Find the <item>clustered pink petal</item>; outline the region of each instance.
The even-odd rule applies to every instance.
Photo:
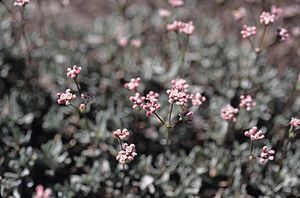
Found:
[[[271,149],[268,149],[267,146],[263,146],[260,156],[261,157],[260,162],[261,164],[265,164],[269,161],[267,160],[274,160],[275,151]]]
[[[183,79],[180,79],[176,80],[172,80],[171,83],[171,89],[170,89],[165,92],[168,94],[169,99],[169,103],[174,103],[180,106],[186,106],[188,101],[190,98],[190,96],[187,89],[190,86],[185,82],[187,81]]]
[[[32,197],[35,198],[50,198],[51,194],[52,194],[52,190],[49,188],[43,189],[45,188],[41,185],[37,185],[36,187],[36,191],[34,196]]]
[[[134,160],[134,158],[137,154],[136,152],[135,145],[133,144],[128,145],[127,143],[124,143],[123,148],[123,150],[119,151],[118,156],[117,154],[116,158],[121,164],[125,164],[130,162],[130,161]]]
[[[192,105],[195,106],[199,106],[203,104],[206,100],[206,97],[203,96],[199,93],[195,93],[197,94],[190,94],[190,98],[192,102]]]
[[[126,88],[132,91],[136,91],[141,82],[141,78],[139,77],[137,78],[133,78],[130,80],[131,81],[127,83],[123,86]]]
[[[135,96],[131,96],[129,99],[134,103],[132,107],[134,109],[138,107],[143,107],[145,101],[145,97],[141,95],[141,94],[137,92],[136,94],[135,92]]]
[[[122,37],[118,39],[118,43],[120,45],[118,46],[125,47],[128,45],[128,39],[126,37]]]
[[[237,118],[236,120],[236,114],[238,113],[238,109],[235,108],[230,105],[228,105],[224,107],[221,111],[221,116],[224,120],[236,122]]]
[[[151,91],[146,95],[144,102],[144,104],[142,106],[143,109],[146,110],[146,116],[150,116],[151,115],[155,112],[161,108],[161,106],[158,102],[158,100],[159,94],[155,92]]]
[[[271,13],[267,12],[262,12],[262,14],[260,16],[260,23],[266,25],[266,26],[275,21],[275,15]]]
[[[132,39],[130,42],[130,43],[133,47],[138,49],[139,48],[142,46],[142,41],[139,39]]]
[[[193,33],[195,29],[195,26],[194,26],[192,21],[190,21],[187,23],[180,21],[175,21],[171,24],[167,24],[167,30],[170,31],[177,31],[181,33],[185,33],[185,34],[189,35]]]
[[[294,127],[295,128],[300,126],[300,119],[299,119],[292,117],[290,123],[291,127]]]
[[[129,132],[125,127],[124,129],[120,130],[122,129],[119,129],[113,132],[113,135],[122,140],[127,139],[128,138],[130,133]]]
[[[14,2],[14,6],[18,6],[22,7],[31,2],[29,1],[31,0],[17,0]]]
[[[249,131],[245,131],[244,134],[246,137],[250,137],[251,140],[259,140],[264,138],[265,137],[260,129],[259,131],[257,127],[252,127]]]
[[[271,8],[271,14],[273,14],[274,15],[276,20],[279,19],[280,16],[282,12],[282,9],[276,6],[277,5],[272,5]]]
[[[158,12],[159,16],[163,18],[166,18],[170,16],[171,14],[171,12],[169,10],[165,9],[159,9]]]
[[[74,79],[75,77],[76,79],[81,70],[81,67],[79,67],[75,65],[74,64],[73,68],[68,68],[67,71],[67,76]]]
[[[256,27],[254,26],[250,26],[244,25],[242,31],[241,29],[241,34],[244,40],[245,39],[252,37],[250,36],[255,36],[256,34]]]
[[[239,107],[243,109],[247,109],[245,110],[249,111],[256,106],[256,101],[255,103],[250,95],[241,95],[240,98],[240,102]]]
[[[284,41],[288,39],[290,35],[287,29],[283,28],[279,28],[278,31],[278,35],[281,41]]]
[[[234,19],[238,21],[245,17],[247,13],[246,14],[246,9],[243,7],[238,8],[237,10],[233,11],[233,15]]]
[[[184,5],[184,1],[182,0],[168,0],[168,3],[173,7],[179,7]]]
[[[69,105],[72,100],[75,99],[76,99],[76,95],[74,94],[72,94],[71,89],[68,89],[64,92],[66,93],[57,93],[57,98],[58,96],[57,102],[58,104],[62,104]]]
[[[84,112],[86,108],[86,104],[85,103],[81,103],[79,106],[79,110],[82,112]]]
[[[187,90],[189,86],[186,81],[187,80],[182,79],[178,79],[176,80],[172,80],[171,83],[171,88],[173,89],[175,89],[185,92],[189,91]]]

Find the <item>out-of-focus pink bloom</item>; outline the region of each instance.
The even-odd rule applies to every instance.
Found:
[[[206,97],[203,96],[199,93],[195,93],[197,94],[190,94],[190,98],[192,102],[192,105],[195,106],[199,106],[203,104],[206,100]]]
[[[136,155],[137,157],[136,148],[135,150],[135,145],[133,144],[128,145],[126,142],[123,146],[123,150],[120,151],[116,157],[116,158],[121,164],[125,164],[130,162],[135,159],[134,158]]]
[[[184,1],[182,0],[168,0],[168,3],[173,7],[179,7],[184,5]]]
[[[236,114],[238,113],[238,109],[235,108],[230,105],[228,105],[224,107],[221,111],[221,116],[224,120],[236,122],[237,118],[236,120]]]
[[[143,101],[145,101],[142,107],[145,111],[146,109],[146,116],[150,116],[151,115],[155,112],[161,108],[161,106],[158,102],[158,100],[159,94],[155,92],[151,91],[146,95],[146,96],[145,100]]]
[[[171,83],[171,89],[177,89],[184,92],[185,92],[189,91],[187,90],[189,86],[186,81],[187,80],[182,79],[178,79],[176,80],[172,80]]]
[[[265,164],[269,161],[267,160],[274,160],[275,151],[271,149],[268,149],[267,146],[263,146],[260,156],[261,157],[260,162],[261,164]]]
[[[57,93],[57,98],[58,96],[57,102],[58,104],[62,104],[69,105],[73,99],[76,99],[76,95],[74,94],[72,94],[71,89],[68,89],[64,92],[66,93]]]
[[[252,37],[250,36],[255,36],[256,34],[256,27],[254,26],[250,26],[244,25],[242,31],[241,29],[241,34],[244,40],[245,39]]]
[[[256,101],[255,103],[250,95],[241,95],[240,98],[240,102],[239,107],[243,109],[247,109],[245,110],[249,111],[256,106]]]
[[[130,42],[130,43],[133,47],[138,49],[139,48],[142,46],[142,41],[139,39],[132,39]]]
[[[84,112],[86,108],[86,104],[82,103],[79,105],[79,108],[80,112]]]
[[[234,10],[232,14],[233,14],[234,19],[238,21],[245,17],[247,13],[246,14],[246,9],[243,7],[241,7],[236,10]]]
[[[278,35],[281,41],[284,41],[288,39],[290,35],[287,29],[283,28],[279,28],[278,31]]]
[[[180,21],[173,21],[173,23],[171,24],[167,24],[167,30],[170,31],[177,31],[181,33],[185,33],[185,34],[189,35],[193,33],[195,29],[195,26],[194,26],[192,21],[190,21],[187,23]]]
[[[81,67],[79,67],[75,65],[74,64],[73,68],[67,68],[67,76],[74,79],[75,77],[76,79],[81,70]]]
[[[244,134],[245,136],[250,138],[252,140],[259,140],[264,138],[265,137],[260,129],[259,131],[257,127],[252,127],[249,131],[245,131]]]
[[[118,43],[120,45],[118,46],[125,47],[128,45],[128,39],[126,37],[122,37],[118,39]]]
[[[128,138],[130,133],[129,132],[125,127],[124,129],[120,130],[122,129],[119,129],[113,132],[113,135],[122,140],[127,139]]]
[[[188,90],[186,89],[190,86],[185,82],[187,81],[183,79],[180,79],[176,80],[172,80],[171,83],[171,89],[170,89],[166,91],[168,95],[169,99],[169,103],[174,103],[180,106],[186,106],[189,99],[190,99],[190,95],[188,94]]]
[[[23,7],[27,4],[30,3],[30,0],[17,0],[14,2],[14,6],[18,6]]]
[[[277,5],[272,5],[271,8],[271,14],[273,14],[274,15],[276,20],[279,19],[280,16],[282,12],[282,9],[276,6]]]
[[[165,9],[159,9],[158,12],[159,16],[163,18],[166,18],[170,16],[171,14],[171,12],[169,10]]]
[[[49,188],[43,189],[45,188],[41,185],[37,185],[36,187],[36,191],[34,196],[32,197],[35,198],[50,198],[51,194],[52,194],[52,190]]]
[[[266,25],[266,26],[275,21],[275,15],[268,12],[262,12],[262,14],[260,16],[260,23]]]
[[[139,77],[134,79],[133,77],[130,81],[130,82],[127,83],[123,86],[126,88],[132,91],[136,91],[141,82],[141,78]]]
[[[145,99],[146,98],[139,93],[135,93],[135,96],[131,96],[129,99],[134,103],[132,107],[134,109],[138,107],[143,107]]]
[[[292,116],[290,123],[291,127],[294,127],[295,128],[300,126],[300,119],[294,118]]]

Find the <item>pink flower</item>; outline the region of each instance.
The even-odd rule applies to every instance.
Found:
[[[221,111],[221,116],[224,120],[236,122],[237,118],[236,120],[236,114],[238,113],[238,109],[235,108],[230,105],[228,105],[224,107]]]
[[[294,127],[295,128],[300,126],[300,119],[294,118],[292,116],[290,123],[291,127]]]
[[[69,105],[73,99],[76,99],[76,95],[74,94],[72,94],[71,89],[68,89],[64,92],[66,93],[57,93],[57,98],[58,96],[57,102],[58,104],[62,104]]]
[[[86,108],[86,104],[82,103],[79,105],[79,108],[80,112],[84,112]]]
[[[178,79],[176,80],[172,80],[171,83],[171,88],[173,89],[177,89],[184,92],[187,92],[187,90],[189,86],[186,81],[187,80],[182,79]]]
[[[132,39],[130,42],[130,43],[133,47],[138,49],[139,48],[141,47],[142,43],[140,39]]]
[[[260,162],[261,164],[265,164],[269,161],[267,160],[274,160],[275,151],[267,148],[267,146],[263,146],[260,156],[261,157]]]
[[[171,83],[171,89],[170,89],[166,91],[168,95],[169,99],[169,103],[174,103],[180,106],[186,106],[189,99],[190,99],[190,95],[188,94],[188,90],[186,89],[190,86],[185,82],[187,81],[183,79],[180,79],[176,80],[172,80]]]
[[[287,29],[283,28],[279,28],[278,31],[278,35],[281,41],[284,41],[288,39],[290,35]]]
[[[139,93],[135,93],[135,96],[131,96],[129,99],[134,103],[132,107],[134,109],[138,107],[143,107],[145,99],[146,98]]]
[[[123,146],[123,150],[120,151],[116,157],[116,158],[121,164],[125,164],[130,162],[130,161],[134,160],[134,158],[137,154],[136,152],[135,145],[133,144],[128,145],[126,142]]]
[[[123,86],[126,88],[133,91],[136,91],[141,82],[141,78],[139,77],[134,79],[133,77],[130,81],[130,82],[127,83]]]
[[[130,133],[129,132],[125,127],[124,129],[120,130],[122,129],[119,129],[113,132],[113,135],[122,140],[127,139],[128,138]]]
[[[77,78],[77,77],[81,70],[81,67],[79,67],[75,65],[74,64],[73,68],[68,68],[67,71],[67,76],[74,79]]]
[[[260,23],[266,25],[266,26],[275,21],[275,15],[268,12],[262,12],[262,14],[260,16]]]
[[[170,31],[177,31],[181,33],[184,33],[188,35],[192,34],[194,32],[195,28],[192,21],[190,21],[187,23],[185,23],[181,21],[173,21],[173,23],[171,24],[167,24],[167,30]]]
[[[234,19],[238,21],[245,17],[247,13],[246,14],[246,9],[243,7],[242,7],[238,8],[238,9],[233,11],[233,15]]]
[[[191,93],[190,98],[192,101],[192,105],[195,106],[199,106],[203,104],[204,101],[205,103],[206,99],[206,98],[199,93],[195,93],[197,94],[192,94]]]
[[[245,110],[249,111],[256,106],[256,101],[255,103],[250,95],[241,95],[240,98],[240,102],[239,107],[243,109],[247,109]]]
[[[145,111],[146,109],[146,116],[149,116],[161,108],[160,103],[159,105],[158,100],[159,94],[155,92],[151,91],[146,95],[145,102],[142,107]]]
[[[265,137],[260,129],[259,131],[257,127],[252,127],[249,131],[245,131],[244,134],[246,137],[250,137],[251,140],[259,140],[264,138]]]
[[[169,10],[165,9],[159,9],[158,12],[159,16],[163,18],[166,18],[170,16],[171,14],[171,12]]]
[[[36,192],[34,196],[32,197],[35,198],[50,198],[51,194],[52,194],[52,190],[49,188],[43,189],[45,188],[41,185],[37,185],[36,188]]]
[[[18,6],[23,7],[27,4],[30,3],[30,0],[17,0],[14,2],[14,6]]]
[[[282,13],[282,9],[276,6],[277,5],[272,5],[271,8],[271,14],[273,14],[274,15],[276,20],[279,18],[281,13]]]
[[[244,25],[242,30],[241,32],[243,39],[250,38],[251,36],[255,36],[256,34],[256,27],[254,26],[250,26]]]
[[[168,3],[173,7],[179,7],[184,5],[184,1],[182,0],[168,0]]]
[[[118,43],[120,45],[118,46],[125,47],[128,45],[128,39],[126,37],[122,37],[118,39]]]

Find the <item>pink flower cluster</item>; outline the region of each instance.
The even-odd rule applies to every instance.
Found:
[[[81,71],[81,67],[79,67],[75,65],[74,64],[73,68],[67,68],[67,76],[74,79],[77,78],[78,75]]]
[[[275,151],[271,149],[268,149],[267,146],[263,146],[260,156],[261,160],[260,158],[260,162],[261,164],[265,164],[269,161],[267,160],[274,160]]]
[[[239,107],[243,109],[247,109],[245,110],[249,111],[256,106],[256,101],[255,103],[250,95],[241,95],[240,98],[240,102]]]
[[[122,140],[127,139],[128,138],[130,134],[128,130],[125,128],[124,129],[120,130],[122,129],[119,129],[113,132],[113,135]]]
[[[142,45],[142,41],[139,39],[134,39],[130,40],[130,42],[131,46],[137,49],[141,47]],[[120,37],[118,40],[118,42],[119,46],[124,47],[126,47],[128,45],[129,41],[126,37]]]
[[[255,36],[256,34],[256,27],[254,26],[250,26],[244,25],[242,31],[241,29],[241,34],[244,40],[245,39],[252,37],[250,36]]]
[[[199,93],[191,94],[189,94],[188,89],[189,86],[184,79],[180,79],[176,80],[172,80],[171,84],[171,89],[169,89],[165,92],[168,94],[169,99],[169,103],[175,103],[176,105],[183,106],[187,106],[188,101],[190,100],[192,101],[192,105],[197,106],[199,106],[203,104],[206,100],[206,98]]]
[[[41,185],[37,185],[35,191],[36,189],[35,196],[34,194],[33,198],[50,198],[51,194],[52,194],[52,190],[49,188],[43,189],[45,188]]]
[[[224,107],[221,111],[221,117],[225,120],[229,121],[236,122],[237,119],[236,118],[237,112],[238,114],[238,109],[231,106],[232,105],[228,105]]]
[[[58,96],[57,102],[58,104],[62,104],[69,105],[73,99],[76,99],[76,95],[74,94],[72,94],[71,89],[68,89],[64,92],[66,93],[57,93],[57,98]]]
[[[282,9],[276,6],[277,5],[272,5],[271,8],[271,14],[273,14],[274,15],[276,20],[278,20],[282,12]]]
[[[22,7],[31,2],[29,1],[31,0],[17,0],[14,2],[14,6],[18,6]]]
[[[245,17],[247,15],[246,10],[244,7],[242,7],[238,8],[238,9],[233,11],[233,15],[234,19],[238,21]]]
[[[127,143],[124,143],[123,148],[120,152],[119,150],[118,156],[117,154],[116,158],[121,164],[125,164],[131,162],[137,154],[136,152],[135,145],[133,144],[128,145]]]
[[[155,112],[161,108],[161,106],[158,102],[158,100],[159,94],[155,92],[151,91],[146,95],[145,101],[142,107],[145,111],[146,109],[146,116],[150,116],[151,115]]]
[[[245,136],[250,138],[252,140],[260,140],[265,138],[263,137],[265,137],[260,129],[259,131],[257,127],[252,127],[249,131],[245,131],[244,134]]]
[[[300,119],[294,118],[292,116],[290,123],[291,127],[298,128],[296,127],[300,127]]]
[[[173,7],[179,7],[184,5],[184,1],[182,0],[168,0],[168,3]]]
[[[137,77],[139,78],[135,78],[134,80],[134,78],[130,80],[131,81],[127,83],[123,86],[126,88],[132,91],[136,91],[141,82],[141,78]]]
[[[265,25],[266,26],[270,24],[271,23],[275,22],[275,20],[276,18],[274,14],[267,12],[262,12],[262,14],[260,16],[260,23]]]
[[[278,35],[281,41],[284,41],[288,39],[290,35],[287,29],[283,28],[279,28],[278,31]]]
[[[163,18],[166,18],[170,16],[171,14],[171,12],[169,10],[165,9],[159,9],[158,12],[159,16]]]
[[[193,33],[195,29],[195,26],[194,26],[192,21],[190,21],[187,23],[180,21],[176,21],[176,20],[171,24],[167,24],[167,30],[170,31],[177,31],[181,33],[185,33],[185,34],[189,35]]]

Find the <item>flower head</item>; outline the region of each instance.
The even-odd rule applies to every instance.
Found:
[[[133,77],[130,81],[130,82],[127,83],[123,86],[126,88],[133,91],[136,91],[141,82],[141,78],[139,77],[134,79]]]
[[[299,119],[292,117],[290,123],[291,127],[294,127],[295,128],[300,126],[300,119]]]
[[[130,43],[133,47],[137,49],[141,47],[142,45],[142,41],[139,39],[132,39],[130,42]]]
[[[58,96],[57,102],[58,104],[62,104],[69,105],[73,99],[76,99],[76,95],[74,94],[72,94],[71,89],[68,89],[64,92],[66,93],[57,93],[57,98]]]
[[[171,84],[171,89],[169,89],[166,91],[168,95],[169,99],[169,103],[174,103],[180,106],[186,106],[188,101],[190,98],[190,96],[187,89],[190,86],[185,82],[187,81],[183,79],[180,79],[176,80],[172,80]]]
[[[168,0],[168,3],[173,7],[179,7],[184,5],[184,1],[182,0]]]
[[[195,93],[197,94],[190,94],[190,98],[192,102],[192,105],[195,106],[199,106],[203,104],[206,100],[206,97],[203,96],[199,93]]]
[[[268,12],[262,12],[262,14],[260,16],[260,23],[266,25],[266,26],[275,21],[275,15]]]
[[[143,109],[146,110],[146,116],[150,116],[151,115],[155,112],[161,108],[161,106],[158,102],[158,100],[159,94],[155,92],[151,91],[146,95],[144,102],[144,104],[142,106]]]
[[[130,133],[129,132],[125,127],[124,129],[120,130],[122,129],[117,129],[117,130],[113,132],[113,135],[122,140],[127,139],[128,138]]]
[[[165,9],[159,9],[158,12],[159,16],[163,18],[166,18],[170,16],[171,14],[171,12],[169,10]]]
[[[276,6],[277,5],[272,5],[271,8],[271,14],[273,14],[274,15],[276,20],[279,18],[281,13],[282,13],[282,9]]]
[[[224,107],[221,111],[221,116],[224,120],[236,122],[237,118],[236,120],[236,114],[238,113],[238,109],[235,108],[230,105],[228,105]]]
[[[128,44],[128,39],[125,37],[120,37],[118,40],[118,42],[119,46],[124,47],[126,47]]]
[[[81,103],[79,106],[79,108],[80,112],[84,112],[86,108],[86,104],[85,103]]]
[[[245,17],[247,13],[246,14],[246,9],[243,7],[241,7],[236,10],[234,10],[232,14],[233,14],[234,19],[238,21]]]
[[[30,0],[17,0],[14,2],[14,6],[18,6],[23,7],[27,4],[30,3]]]
[[[267,160],[274,160],[275,151],[271,149],[268,149],[267,146],[263,146],[260,156],[261,157],[260,162],[261,164],[265,164],[269,161]]]
[[[256,101],[255,103],[250,95],[241,95],[240,98],[240,102],[239,107],[243,109],[247,109],[245,110],[249,111],[256,106]]]
[[[278,31],[278,36],[282,42],[283,41],[284,41],[288,39],[290,35],[287,29],[283,28],[279,28]]]
[[[133,144],[128,145],[126,142],[123,146],[123,150],[119,151],[118,156],[117,154],[116,158],[121,164],[125,164],[130,162],[130,161],[134,160],[134,158],[137,154],[136,152],[135,145]]]
[[[244,40],[245,39],[252,37],[250,36],[255,36],[256,34],[256,27],[254,26],[250,26],[244,25],[242,31],[241,29],[241,34]]]
[[[37,185],[35,191],[36,189],[35,196],[34,194],[33,198],[50,198],[51,194],[52,194],[52,190],[49,188],[43,189],[45,188],[41,185]]]
[[[134,109],[138,107],[143,107],[145,101],[145,97],[143,96],[139,93],[135,93],[135,96],[131,96],[129,99],[134,103],[132,107]]]
[[[74,79],[77,78],[78,75],[81,71],[81,67],[79,67],[75,65],[74,64],[73,68],[68,68],[67,71],[67,76]]]
[[[252,140],[259,140],[264,138],[265,137],[260,129],[259,131],[257,127],[252,127],[249,131],[245,131],[244,134],[245,136],[250,138]]]
[[[195,29],[195,26],[194,26],[192,21],[190,21],[187,23],[180,21],[173,21],[173,23],[171,24],[167,24],[167,30],[170,31],[177,31],[181,33],[185,33],[185,34],[189,35],[193,33]]]

